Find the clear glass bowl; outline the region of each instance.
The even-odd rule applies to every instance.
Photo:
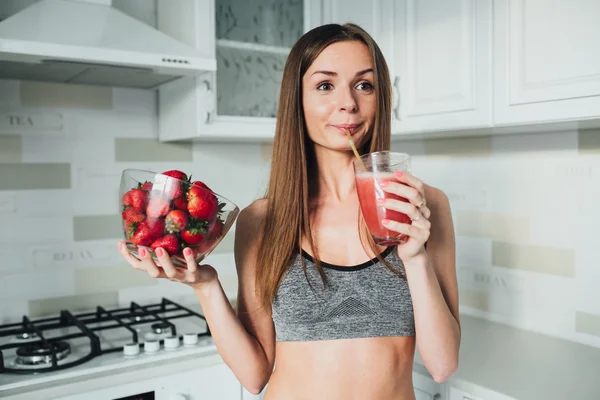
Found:
[[[167,250],[174,265],[183,268],[187,267],[182,250],[188,246],[193,252],[198,264],[215,249],[231,228],[240,211],[236,204],[211,190],[200,181],[192,182],[150,171],[134,169],[127,169],[122,172],[119,194],[123,233],[128,250],[139,260],[138,248],[144,247],[152,256],[155,261],[160,265],[154,249],[160,247]]]

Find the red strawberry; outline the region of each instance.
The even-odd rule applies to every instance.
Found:
[[[173,200],[173,207],[178,210],[188,211],[187,210],[187,206],[188,202],[186,197],[184,196],[183,196]]]
[[[170,255],[174,255],[178,253],[180,249],[180,244],[178,238],[172,234],[168,234],[168,235],[161,237],[157,239],[151,244],[151,248],[155,249],[159,247],[163,248]]]
[[[196,181],[192,183],[192,186],[196,186],[212,191],[206,184],[200,181]]]
[[[161,236],[164,230],[164,220],[162,223],[157,220],[147,219],[139,223],[131,239],[134,244],[140,246],[149,246],[154,241]]]
[[[143,190],[147,191],[151,191],[154,183],[147,181],[142,184],[140,184],[140,188]]]
[[[184,184],[188,182],[188,178],[186,174],[181,171],[175,170],[170,170],[162,173],[174,179],[168,179],[165,186],[165,194],[169,199],[173,199],[181,197],[184,193]]]
[[[208,231],[208,237],[211,239],[215,239],[221,236],[223,232],[224,225],[222,221],[218,218],[217,218]]]
[[[204,235],[205,231],[203,229],[195,228],[189,228],[181,232],[181,237],[184,242],[189,245],[196,245],[203,241],[204,239]]]
[[[139,188],[135,188],[130,190],[124,194],[122,200],[122,204],[126,207],[131,207],[137,211],[143,211],[146,206],[148,197],[147,192]]]
[[[138,223],[143,221],[146,219],[146,215],[142,212],[138,211],[131,207],[128,207],[124,209],[122,213],[122,217],[126,224],[128,225],[132,223]]]
[[[168,200],[164,198],[160,197],[152,197],[148,203],[148,205],[146,209],[146,213],[149,217],[154,218],[158,218],[167,215],[170,209],[170,204]]]
[[[164,175],[166,175],[180,180],[187,181],[188,179],[187,175],[183,172],[178,170],[169,170],[162,173]]]
[[[165,233],[165,220],[163,219],[154,219],[148,218],[147,220],[148,226],[152,235],[154,239],[156,239],[164,235]]]
[[[173,210],[168,213],[165,219],[165,226],[167,231],[171,233],[179,232],[183,230],[186,226],[188,221],[188,215],[185,211],[179,210]]]
[[[198,219],[208,221],[212,220],[216,216],[218,209],[218,204],[216,198],[212,192],[198,186],[192,186],[188,192],[188,211],[191,216]]]

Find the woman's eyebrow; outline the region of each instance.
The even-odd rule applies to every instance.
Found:
[[[337,76],[337,73],[332,71],[322,70],[318,70],[312,73],[311,76],[317,74],[322,74],[330,76]],[[367,68],[356,73],[356,76],[360,76],[370,72],[374,72],[373,68]]]

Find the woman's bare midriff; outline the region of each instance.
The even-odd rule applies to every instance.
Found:
[[[276,346],[276,361],[275,368],[265,392],[264,400],[415,400],[412,382],[412,372],[415,344],[415,337],[380,337],[307,342],[278,342]]]

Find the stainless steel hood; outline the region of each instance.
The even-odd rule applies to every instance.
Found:
[[[194,76],[216,69],[216,60],[203,57],[193,48],[112,7],[110,1],[104,0],[102,4],[81,0],[42,0],[0,22],[0,79],[30,80],[140,88],[153,88],[183,76]],[[175,0],[172,6],[176,8]]]

